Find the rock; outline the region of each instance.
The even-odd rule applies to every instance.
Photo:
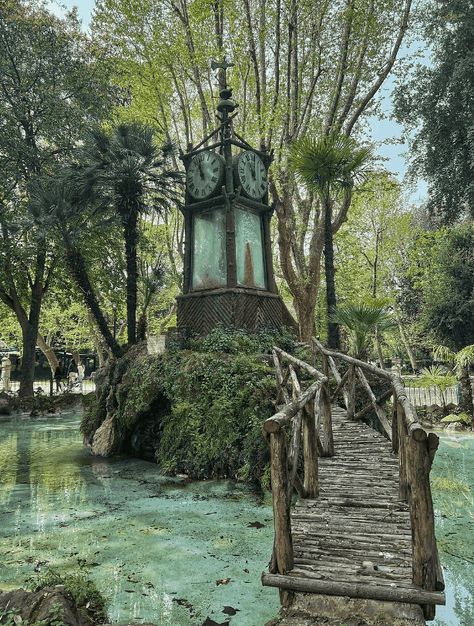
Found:
[[[111,456],[117,449],[118,441],[118,437],[115,425],[115,421],[114,418],[107,418],[96,431],[93,437],[91,449],[93,454],[96,455],[106,457]]]
[[[12,410],[8,396],[7,397],[5,393],[0,396],[0,415],[10,415]]]
[[[448,423],[446,427],[447,432],[448,431],[462,431],[466,430],[466,426],[461,422],[455,422],[451,423]]]
[[[30,623],[48,619],[54,616],[54,610],[52,613],[52,608],[56,605],[62,622],[67,626],[92,626],[93,622],[84,612],[79,611],[71,595],[67,592],[63,586],[59,585],[54,587],[47,587],[37,592],[29,592],[22,589],[6,592],[0,592],[0,610],[4,611],[9,610],[16,609],[24,622],[27,619]],[[0,620],[0,624],[4,620]]]

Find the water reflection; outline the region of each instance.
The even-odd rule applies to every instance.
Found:
[[[473,531],[474,511],[474,437],[470,435],[448,436],[443,435],[432,472],[433,495],[434,499],[438,545],[445,575],[447,605],[437,608],[437,617],[433,623],[437,626],[469,626],[474,624],[474,535]]]

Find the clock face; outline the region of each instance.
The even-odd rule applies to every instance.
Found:
[[[236,171],[238,183],[249,197],[253,199],[261,199],[267,190],[267,170],[261,158],[254,151],[245,151],[238,156]]]
[[[186,178],[187,182],[187,188],[191,196],[197,200],[202,200],[212,195],[221,186],[224,172],[224,163],[222,157],[217,153],[210,151],[205,151],[194,156],[189,165]]]

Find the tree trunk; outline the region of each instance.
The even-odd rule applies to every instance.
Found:
[[[294,304],[297,315],[301,342],[302,341],[309,342],[315,334],[315,324],[314,317],[315,305],[311,300],[310,296],[307,293],[304,298],[294,299]]]
[[[376,328],[375,335],[375,342],[378,356],[379,364],[381,369],[385,369],[384,366],[384,358],[382,348],[379,331]]]
[[[80,251],[76,248],[67,235],[63,233],[66,250],[66,260],[70,271],[83,296],[87,307],[88,307],[107,346],[115,357],[119,358],[122,354],[122,350],[111,333],[96,297],[89,279],[84,259]]]
[[[415,356],[406,336],[400,316],[396,308],[394,308],[394,313],[399,330],[401,339],[407,353],[413,372],[416,372],[417,368],[417,364]]]
[[[137,327],[137,340],[139,341],[143,341],[146,339],[147,329],[147,316],[145,311],[143,311],[139,317]]]
[[[124,224],[124,232],[126,259],[127,283],[127,322],[128,344],[131,345],[135,344],[137,340],[136,333],[137,286],[137,231],[138,211],[135,209],[131,209]]]
[[[52,347],[44,340],[42,335],[38,332],[37,339],[37,344],[40,349],[46,357],[52,373],[53,377],[56,369],[59,365],[59,361],[56,356]]]
[[[474,422],[474,411],[473,400],[472,387],[470,378],[469,373],[469,367],[462,367],[459,372],[458,377],[460,388],[460,408],[471,417]]]
[[[33,387],[35,368],[35,363],[36,339],[38,334],[39,318],[36,324],[29,321],[22,326],[22,348],[21,371],[19,394],[21,398],[29,397],[34,395]]]
[[[339,325],[331,320],[332,316],[337,304],[336,299],[335,277],[334,258],[333,234],[332,229],[332,209],[330,199],[326,198],[324,202],[325,216],[324,226],[325,230],[324,256],[325,266],[326,288],[327,313],[328,317],[328,348],[340,350],[340,340]]]

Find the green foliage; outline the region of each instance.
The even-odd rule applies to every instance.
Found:
[[[421,387],[427,387],[434,386],[439,388],[443,394],[446,390],[446,389],[456,384],[456,377],[450,372],[449,372],[443,367],[437,365],[421,369],[421,377],[417,379],[417,385]]]
[[[429,43],[432,54],[432,62],[428,64],[424,62],[416,65],[409,76],[405,75],[396,92],[396,113],[398,120],[404,123],[407,130],[412,132],[411,150],[413,157],[413,175],[420,175],[429,181],[429,194],[428,207],[433,216],[447,223],[464,216],[474,217],[474,195],[473,170],[474,143],[472,133],[472,124],[474,105],[474,74],[473,70],[474,54],[472,43],[474,39],[473,5],[471,1],[461,0],[432,0],[423,12],[423,30],[420,37]]]
[[[242,470],[248,480],[260,479],[268,458],[267,445],[262,434],[262,424],[274,411],[273,401],[276,391],[273,368],[268,365],[260,353],[242,352],[234,354],[219,352],[199,352],[182,351],[164,356],[163,389],[171,404],[171,411],[163,420],[162,438],[157,453],[157,460],[166,472],[184,472],[199,478],[218,476],[237,477]]]
[[[454,352],[474,343],[474,223],[466,223],[449,228],[444,228],[434,231],[418,229],[407,250],[407,262],[398,299],[404,314],[418,321],[420,332],[431,341],[425,343],[444,345]]]
[[[37,576],[29,578],[26,582],[31,591],[35,592],[50,586],[63,585],[73,598],[78,608],[86,609],[88,614],[94,623],[104,623],[108,620],[107,611],[107,602],[94,583],[81,573],[66,573],[62,574],[50,568],[48,571]],[[50,626],[60,626],[52,624]]]
[[[84,396],[85,409],[82,415],[80,427],[81,433],[87,438],[93,434],[105,419],[106,414],[104,405],[100,402],[98,397],[95,394],[91,393]]]
[[[468,425],[472,424],[471,423],[471,419],[467,414],[462,412],[463,413],[455,414],[450,414],[444,417],[440,420],[443,423],[462,423]]]
[[[159,427],[156,457],[163,471],[171,473],[186,473],[196,478],[231,477],[254,482],[265,480],[265,472],[268,459],[268,446],[262,434],[263,421],[273,414],[276,385],[270,354],[272,346],[277,344],[293,351],[297,347],[293,338],[286,332],[264,330],[253,335],[241,330],[217,328],[204,338],[189,340],[188,349],[171,349],[160,355],[134,354],[127,353],[117,364],[113,377],[117,382],[116,396],[118,403],[116,414],[118,428],[125,441],[143,420],[152,419]],[[103,397],[83,421],[82,430],[89,433],[100,417],[104,418]]]
[[[342,134],[332,133],[321,137],[306,136],[293,144],[291,148],[289,163],[302,183],[309,189],[324,196],[332,192],[337,192],[354,184],[355,179],[360,178],[363,174],[371,157],[371,149],[360,147],[354,139]]]
[[[63,612],[62,607],[56,603],[52,605],[52,606],[49,612],[49,618],[42,620],[23,620],[20,616],[19,620],[20,611],[16,608],[12,608],[4,610],[0,609],[0,623],[4,626],[66,626],[63,620]]]
[[[391,315],[385,307],[375,302],[371,303],[362,302],[358,303],[351,303],[340,305],[333,314],[333,320],[347,328],[350,345],[350,350],[353,355],[359,358],[366,358],[368,349],[375,333],[377,329],[381,332],[391,329],[394,325]]]
[[[294,336],[290,331],[269,329],[262,329],[255,333],[251,334],[244,330],[238,329],[229,329],[222,326],[218,326],[211,331],[206,337],[199,339],[191,339],[188,344],[189,349],[204,352],[222,352],[231,354],[248,353],[267,353],[271,352],[273,346],[277,345],[287,351],[292,352],[296,349],[296,344]]]

